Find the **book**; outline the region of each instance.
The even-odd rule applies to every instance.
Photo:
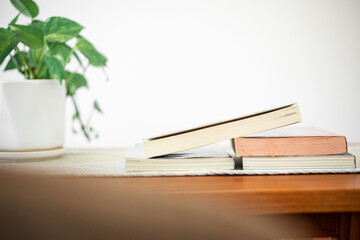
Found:
[[[356,168],[355,157],[349,153],[333,155],[309,156],[292,156],[270,157],[237,157],[231,146],[230,141],[210,145],[153,158],[146,158],[143,148],[141,144],[136,145],[131,152],[125,158],[125,168],[127,172],[132,172],[169,171],[187,171],[210,170],[271,170],[328,169],[351,169]]]
[[[289,105],[238,118],[212,124],[196,128],[147,139],[143,140],[143,146],[146,158],[149,158],[173,153],[195,148],[206,145],[231,139],[239,136],[243,136],[271,129],[277,128],[296,123],[301,121],[301,119],[298,104]]]
[[[310,156],[289,156],[267,157],[240,157],[235,158],[236,165],[245,170],[283,170],[306,169],[352,169],[356,167],[355,161],[355,157],[351,154],[345,153],[346,154],[332,155]]]
[[[125,169],[132,172],[139,171],[180,171],[203,170],[233,170],[235,166],[235,163],[232,157],[228,153],[225,146],[224,148],[222,144],[214,144],[189,150],[153,158],[146,158],[143,148],[141,144],[136,144],[132,151],[132,152],[125,157]]]
[[[242,137],[238,137],[234,138],[234,146],[237,157],[245,156],[247,157],[256,156],[295,156],[318,155],[342,154],[347,152],[347,142],[345,136],[338,135],[315,127],[299,126],[290,126],[272,130],[258,134]]]

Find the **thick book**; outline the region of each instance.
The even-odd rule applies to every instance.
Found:
[[[244,137],[238,137],[234,138],[234,146],[237,157],[266,156],[296,156],[323,155],[342,154],[347,152],[347,142],[345,136],[338,135],[315,127],[299,126],[290,126],[272,130],[259,134],[255,134]]]
[[[139,171],[181,171],[204,170],[233,170],[235,166],[235,163],[233,159],[229,154],[226,147],[221,144],[213,144],[195,149],[179,152],[149,159],[145,155],[141,144],[137,144],[133,149],[125,158],[125,169],[130,172]]]
[[[235,158],[236,165],[245,170],[284,170],[307,169],[352,169],[356,167],[355,160],[355,156],[347,153],[346,154],[332,155],[310,156],[290,156],[268,157],[240,157]]]
[[[301,121],[301,118],[298,105],[296,104],[292,104],[286,106],[234,119],[200,127],[179,132],[173,133],[144,140],[143,144],[145,155],[148,158],[169,154],[199,147],[214,143],[232,139],[239,136],[243,136],[293,124]]]

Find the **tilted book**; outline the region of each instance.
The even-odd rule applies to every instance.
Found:
[[[289,105],[234,119],[183,131],[173,133],[144,140],[143,145],[144,151],[147,158],[155,157],[195,148],[222,141],[238,137],[256,133],[296,123],[301,121],[301,118],[298,105],[296,104]]]

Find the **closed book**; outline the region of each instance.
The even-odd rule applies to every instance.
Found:
[[[281,170],[320,169],[354,169],[356,166],[355,161],[355,157],[350,154],[346,153],[344,154],[332,155],[310,156],[289,156],[267,157],[248,157],[234,158],[238,165],[242,165],[242,170]]]
[[[195,148],[222,141],[231,139],[237,137],[277,128],[296,123],[302,121],[297,103],[285,106],[238,118],[212,124],[196,128],[147,139],[146,138],[143,142],[144,151],[147,158],[155,157]]]
[[[125,158],[125,169],[130,172],[143,171],[181,171],[204,170],[233,170],[235,166],[235,162],[228,152],[228,145],[218,144],[213,144],[198,148],[153,158],[146,158],[141,144],[137,144],[133,149]]]
[[[347,142],[345,137],[340,135],[319,129],[319,128],[303,126],[290,126],[279,129],[276,129],[265,132],[244,137],[238,137],[234,138],[234,146],[237,157],[268,156],[308,156],[342,154],[347,152]]]

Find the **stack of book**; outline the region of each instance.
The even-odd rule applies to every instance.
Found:
[[[173,171],[206,170],[229,170],[233,169],[254,170],[332,169],[348,169],[355,168],[355,157],[347,152],[347,143],[345,137],[315,128],[306,127],[286,126],[302,121],[297,103],[286,106],[230,120],[144,140],[142,144],[135,146],[133,150],[125,159],[125,166],[127,171]],[[216,144],[231,139],[232,149],[222,143]]]

